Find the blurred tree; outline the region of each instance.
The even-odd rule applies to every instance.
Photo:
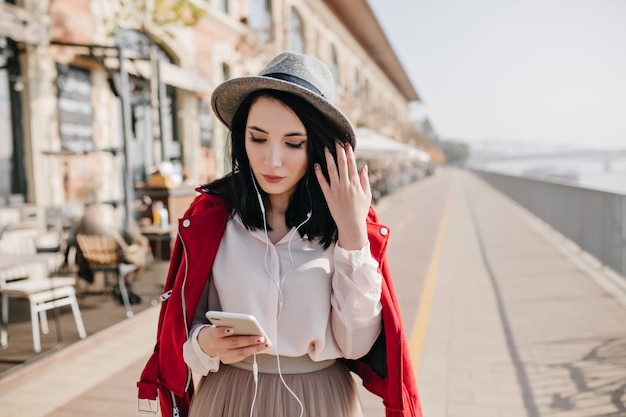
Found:
[[[443,165],[446,161],[446,157],[443,151],[439,148],[440,143],[428,142],[424,148],[424,149],[430,156],[430,165]]]
[[[439,146],[443,152],[445,156],[446,162],[449,164],[462,165],[469,158],[470,150],[469,145],[466,143],[458,141],[447,140],[439,142]]]
[[[414,146],[419,147],[424,147],[425,144],[428,143],[428,139],[426,135],[419,130],[415,125],[411,123],[406,125],[404,132],[404,137],[407,143]]]
[[[193,26],[199,22],[206,13],[205,9],[195,0],[119,0],[115,1],[107,0],[99,0],[102,4],[103,10],[112,10],[112,13],[107,13],[109,18],[106,22],[107,30],[111,35],[121,28],[130,28],[143,31],[150,31],[155,27],[162,30],[172,26]]]
[[[166,26],[172,24],[183,24],[187,26],[193,26],[205,15],[205,10],[193,0],[154,0],[154,5],[153,16],[155,23],[161,26]]]

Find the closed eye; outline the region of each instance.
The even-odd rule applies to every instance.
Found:
[[[291,148],[298,149],[302,149],[306,141],[300,141],[302,142],[294,143],[286,142],[286,145]]]
[[[301,141],[296,143],[290,142],[284,142],[286,146],[292,149],[303,149],[304,145],[305,145],[306,141]],[[250,136],[249,141],[253,143],[263,143],[267,142],[267,139],[263,138],[259,138],[252,136]]]

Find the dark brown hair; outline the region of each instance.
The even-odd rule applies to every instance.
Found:
[[[286,215],[286,223],[288,227],[298,226],[306,220],[307,214],[311,211],[311,218],[299,228],[300,236],[307,236],[309,240],[318,239],[325,249],[337,240],[337,227],[332,217],[314,172],[314,164],[319,163],[328,181],[328,175],[324,148],[329,148],[336,162],[336,153],[335,142],[339,141],[343,146],[349,145],[349,136],[307,102],[289,93],[272,90],[260,90],[251,94],[243,101],[233,117],[230,145],[232,172],[206,186],[211,192],[223,196],[232,216],[238,214],[247,228],[253,230],[264,228],[263,214],[258,200],[248,157],[245,148],[247,118],[252,104],[260,97],[270,97],[280,101],[293,110],[303,124],[308,138],[307,145],[308,164],[305,175],[298,183],[289,203]],[[258,188],[266,208],[270,206],[270,202],[265,192]]]

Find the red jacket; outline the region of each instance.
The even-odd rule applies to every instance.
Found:
[[[174,246],[163,294],[155,348],[145,367],[137,384],[139,390],[138,398],[142,400],[156,400],[158,394],[162,417],[175,416],[186,417],[194,389],[190,371],[183,359],[182,347],[187,338],[199,299],[211,270],[227,221],[229,213],[221,198],[211,194],[205,189],[198,189],[201,193],[192,203],[183,218],[179,219],[179,233]],[[383,277],[382,297],[383,330],[369,353],[361,359],[345,361],[348,367],[362,378],[364,387],[383,399],[387,417],[421,417],[422,413],[405,335],[386,257],[386,248],[389,236],[387,227],[378,224],[377,214],[371,208],[368,218],[368,231],[372,256],[379,262],[379,270]]]

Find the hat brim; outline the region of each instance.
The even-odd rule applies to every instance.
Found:
[[[356,140],[354,128],[346,116],[339,109],[322,97],[305,88],[290,82],[263,76],[251,76],[235,78],[224,82],[214,89],[211,98],[211,103],[213,110],[221,122],[231,129],[233,117],[243,100],[255,91],[266,89],[287,92],[306,100],[325,116],[348,134],[352,148],[356,147]]]

